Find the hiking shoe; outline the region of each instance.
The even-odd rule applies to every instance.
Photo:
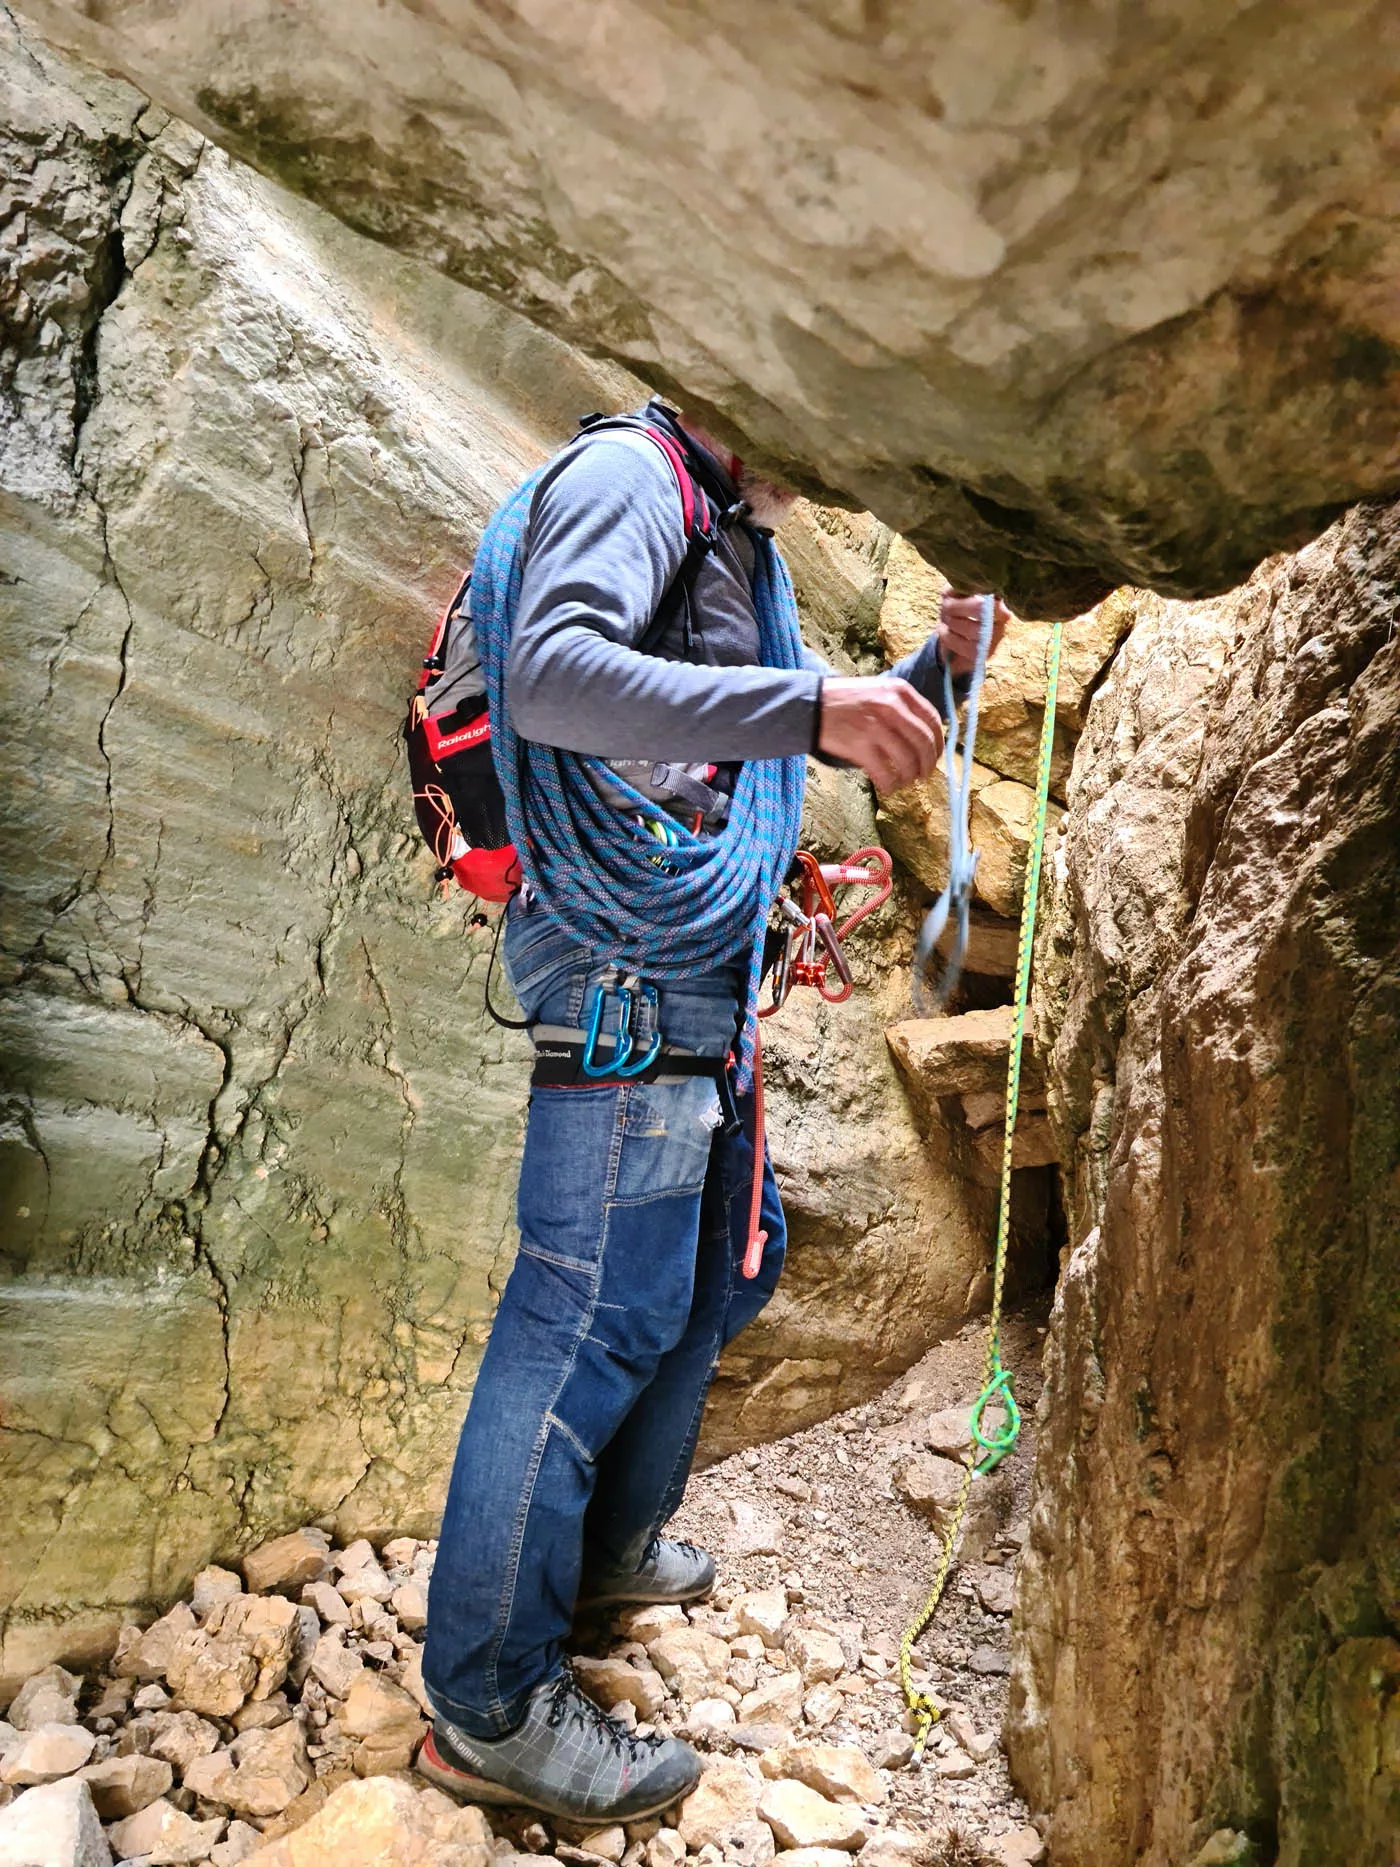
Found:
[[[479,1804],[524,1806],[550,1815],[594,1824],[639,1819],[659,1812],[689,1793],[701,1774],[700,1759],[690,1747],[674,1738],[640,1737],[607,1716],[581,1690],[567,1669],[532,1693],[523,1722],[503,1739],[482,1740],[437,1717],[418,1754],[417,1769],[436,1785],[461,1800]]]
[[[586,1610],[615,1605],[648,1604],[684,1604],[701,1598],[712,1590],[716,1577],[715,1563],[708,1554],[689,1542],[653,1537],[638,1567],[630,1572],[604,1565],[585,1574],[576,1608]]]

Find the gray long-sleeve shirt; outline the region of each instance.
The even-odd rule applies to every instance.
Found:
[[[807,651],[805,668],[787,672],[758,666],[758,629],[751,591],[753,541],[741,527],[719,532],[717,546],[702,566],[693,592],[697,662],[679,660],[680,642],[664,639],[656,654],[635,651],[685,555],[682,505],[674,473],[654,442],[626,431],[605,431],[558,456],[536,490],[525,548],[525,565],[507,665],[507,698],[516,731],[526,738],[605,758],[634,757],[719,763],[802,753],[812,750],[824,662]]]
[[[608,760],[647,759],[721,764],[813,752],[826,662],[804,646],[802,669],[786,671],[759,666],[759,632],[752,594],[754,539],[743,525],[718,530],[716,546],[702,564],[693,590],[694,648],[688,659],[676,622],[654,652],[640,654],[634,645],[642,638],[685,555],[683,510],[674,472],[654,442],[627,430],[602,430],[556,456],[536,488],[526,540],[523,579],[507,662],[506,694],[516,732],[528,739]],[[932,643],[890,669],[943,708],[941,663]]]

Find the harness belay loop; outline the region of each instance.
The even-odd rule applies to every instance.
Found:
[[[738,1076],[741,1089],[749,1083],[763,942],[768,913],[796,851],[806,776],[804,756],[746,761],[741,768],[727,821],[716,835],[703,837],[677,824],[672,841],[660,846],[644,825],[656,808],[603,760],[522,739],[514,731],[506,704],[505,677],[511,629],[521,587],[525,538],[538,472],[497,509],[482,538],[473,569],[471,608],[490,705],[493,751],[510,834],[540,908],[591,955],[658,982],[686,979],[730,961],[747,961],[749,972]],[[754,589],[762,666],[796,671],[802,664],[797,609],[788,572],[770,539],[756,533]],[[623,809],[604,801],[592,778],[625,800]]]

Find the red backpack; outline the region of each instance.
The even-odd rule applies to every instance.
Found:
[[[516,848],[509,839],[503,795],[494,769],[486,688],[470,614],[470,573],[443,613],[430,643],[404,728],[416,815],[422,835],[439,863],[435,877],[445,894],[453,882],[483,901],[506,902],[523,881]],[[674,472],[681,497],[686,553],[636,648],[641,654],[654,652],[683,604],[686,652],[691,648],[691,594],[701,564],[715,543],[709,502],[687,463],[684,450],[668,432],[638,416],[590,415],[579,422],[585,436],[616,428],[644,434],[660,449]]]

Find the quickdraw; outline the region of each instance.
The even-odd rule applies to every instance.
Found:
[[[779,897],[780,925],[769,935],[777,943],[771,972],[770,1003],[759,1006],[759,1018],[767,1018],[781,1008],[795,985],[814,987],[828,1003],[844,1003],[854,991],[854,979],[844,952],[844,942],[855,927],[888,899],[892,888],[892,862],[887,851],[877,846],[857,850],[839,864],[822,864],[806,850],[797,852],[788,885],[797,892]],[[872,895],[838,923],[833,889],[851,887],[873,890]],[[833,990],[827,985],[828,969],[834,969],[840,984]]]

